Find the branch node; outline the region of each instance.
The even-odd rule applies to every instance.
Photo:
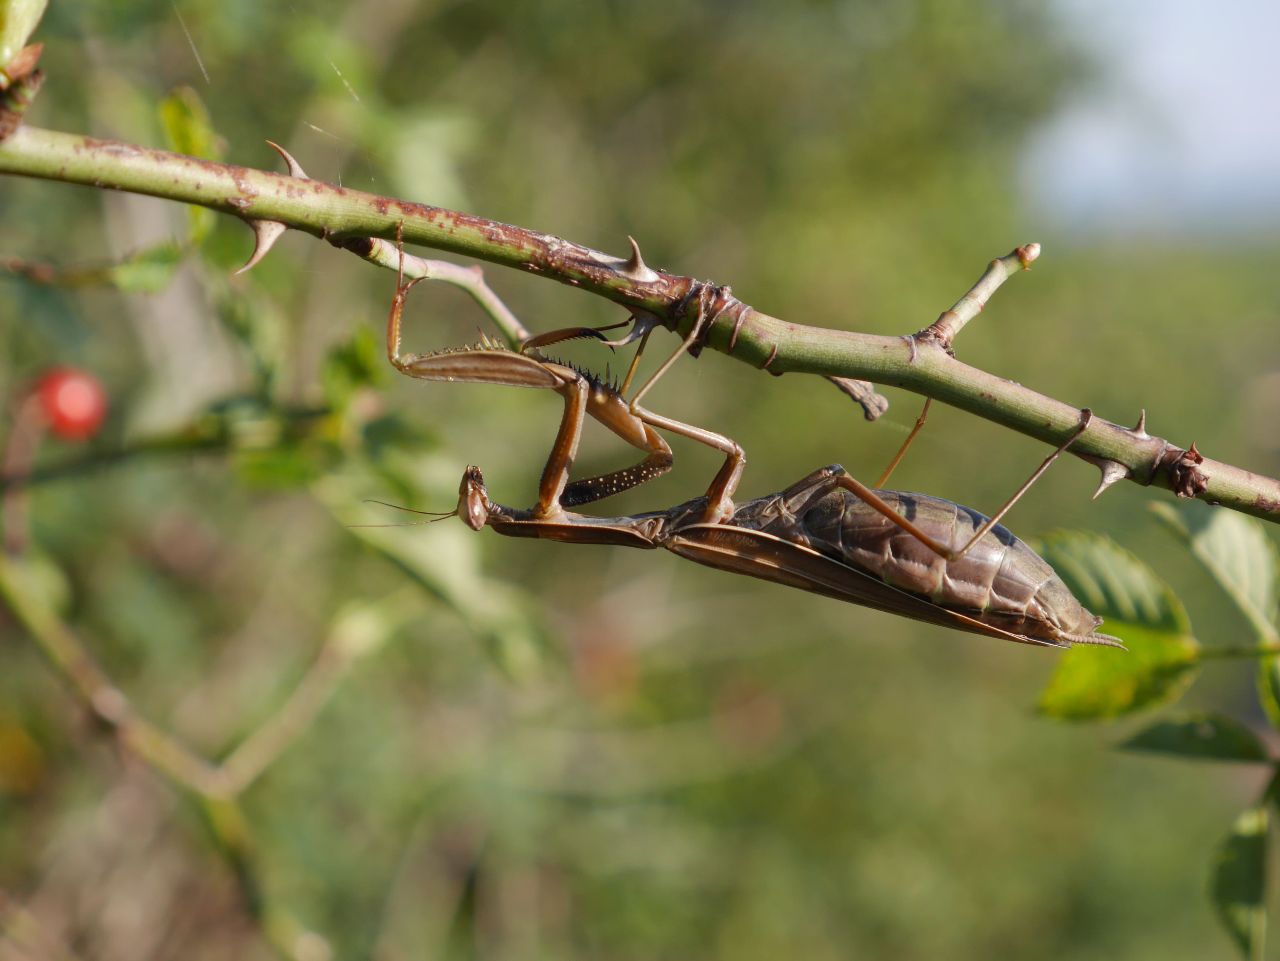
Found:
[[[736,345],[741,329],[745,322],[746,316],[746,310],[736,312],[734,319],[727,349],[727,354],[732,355]]]
[[[1189,449],[1183,450],[1171,445],[1166,449],[1157,466],[1157,470],[1163,469],[1168,472],[1174,494],[1180,498],[1196,498],[1208,488],[1208,477],[1198,466],[1204,462],[1204,458],[1193,441]]]
[[[245,222],[253,229],[255,236],[255,247],[250,257],[243,266],[236,271],[234,275],[239,275],[245,273],[260,262],[272,248],[278,239],[286,232],[287,228],[284,223],[268,220],[247,219]]]
[[[629,235],[627,239],[631,248],[631,253],[627,260],[618,268],[619,272],[632,281],[640,283],[651,283],[660,280],[659,274],[645,264],[637,241]]]
[[[0,69],[0,90],[7,90],[20,81],[34,74],[43,51],[43,43],[38,42],[24,47]]]
[[[37,43],[23,48],[0,72],[0,142],[7,139],[20,127],[24,115],[38,93],[44,81],[44,72],[36,68],[44,45]]]
[[[294,157],[290,153],[277,143],[267,140],[266,143],[276,151],[286,163],[290,175],[296,178],[303,179],[310,179],[302,167]]]

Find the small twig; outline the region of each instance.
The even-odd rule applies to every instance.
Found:
[[[419,608],[421,593],[416,588],[402,590],[372,605],[359,605],[340,616],[311,666],[282,705],[224,759],[218,771],[222,788],[228,796],[236,796],[246,789],[310,726],[355,662],[378,646],[396,627],[410,619]]]
[[[362,607],[339,619],[317,658],[290,697],[221,765],[214,765],[141,716],[91,656],[72,629],[41,599],[37,588],[24,582],[22,563],[0,554],[0,595],[35,640],[40,649],[95,715],[114,730],[121,744],[150,767],[202,800],[213,838],[236,879],[249,912],[254,916],[268,942],[285,959],[318,956],[304,948],[321,946],[325,940],[293,916],[264,899],[257,873],[251,832],[236,798],[311,725],[353,662],[376,648],[390,631],[410,613],[409,596],[417,592],[402,591],[383,601],[392,611]],[[0,933],[7,933],[11,919],[0,896]]]
[[[966,324],[980,313],[994,294],[1005,281],[1019,271],[1028,269],[1039,256],[1042,249],[1038,243],[1031,243],[1017,248],[1008,255],[993,260],[984,274],[951,308],[945,311],[930,325],[914,335],[917,344],[934,343],[950,353],[955,337]]]
[[[198,755],[177,739],[139,715],[123,692],[109,678],[68,625],[40,599],[38,589],[25,583],[23,562],[0,555],[0,596],[23,624],[47,658],[70,683],[87,707],[116,733],[122,743],[145,762],[183,788],[212,801],[227,801],[239,795],[311,724],[353,662],[376,647],[391,630],[411,614],[410,592],[400,592],[377,603],[377,618],[372,617],[373,606],[357,608],[338,620],[313,664],[289,698],[219,766]]]
[[[531,337],[530,333],[513,313],[488,285],[481,267],[459,265],[444,261],[427,259],[405,253],[403,257],[403,277],[438,281],[458,287],[469,294],[500,330],[509,347],[516,349]],[[400,254],[395,243],[386,240],[365,237],[346,240],[334,244],[354,253],[369,262],[395,271],[399,268]]]
[[[24,583],[22,562],[0,554],[0,596],[30,633],[46,657],[70,683],[87,707],[102,721],[115,730],[122,743],[152,766],[175,782],[201,795],[216,796],[217,777],[215,768],[169,735],[139,716],[123,693],[115,686],[68,626],[39,599],[38,588]]]

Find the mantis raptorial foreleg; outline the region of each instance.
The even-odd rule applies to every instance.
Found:
[[[583,328],[572,328],[531,339],[518,354],[488,341],[472,347],[424,354],[406,353],[401,350],[403,313],[406,297],[420,278],[405,281],[401,269],[388,315],[386,345],[388,361],[399,371],[413,378],[451,382],[457,381],[554,389],[565,401],[564,414],[541,477],[535,516],[556,517],[565,508],[593,502],[646,482],[670,470],[673,459],[669,446],[655,428],[668,430],[707,445],[725,454],[726,460],[708,492],[707,521],[716,521],[733,513],[731,495],[743,470],[744,457],[740,446],[719,434],[652,413],[624,400],[617,390],[570,366],[542,358],[529,347],[582,335]],[[567,476],[575,459],[585,416],[591,416],[629,444],[647,453],[645,459],[636,465],[599,476],[570,482]]]

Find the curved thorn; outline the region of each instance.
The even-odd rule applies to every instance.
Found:
[[[1101,473],[1101,480],[1091,499],[1096,499],[1109,488],[1127,477],[1130,472],[1126,466],[1114,460],[1104,460],[1098,465]]]
[[[274,149],[282,158],[285,162],[288,168],[289,174],[294,177],[302,179],[310,179],[296,159],[290,153],[277,143],[267,140],[266,143]]]
[[[646,336],[663,323],[662,319],[656,315],[646,312],[637,311],[630,319],[632,326],[631,330],[622,337],[614,340],[602,340],[603,344],[614,348],[628,345]]]
[[[1146,409],[1141,409],[1139,420],[1133,429],[1134,434],[1141,438],[1145,438],[1149,436],[1146,431]]]
[[[286,225],[280,222],[268,220],[246,220],[247,224],[253,229],[255,236],[255,247],[250,257],[242,267],[235,271],[235,275],[243,274],[260,262],[271,249],[280,236],[284,234],[287,229]]]
[[[618,268],[620,273],[635,281],[648,283],[660,279],[658,274],[644,263],[638,244],[633,237],[627,236],[631,249],[631,253],[628,259]]]

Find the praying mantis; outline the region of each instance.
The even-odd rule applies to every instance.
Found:
[[[460,483],[458,507],[440,517],[458,516],[475,531],[488,527],[507,536],[667,550],[703,565],[773,582],[936,625],[1035,646],[1062,648],[1085,644],[1123,647],[1117,639],[1097,631],[1103,620],[1088,611],[1040,555],[997,522],[1087,427],[1092,414],[1084,409],[1079,427],[991,518],[940,497],[866,487],[838,465],[821,468],[781,491],[736,505],[733,498],[746,465],[740,445],[715,432],[654,413],[638,402],[680,354],[679,350],[627,401],[624,396],[637,366],[639,349],[620,388],[577,368],[543,356],[540,347],[597,331],[573,327],[531,338],[515,351],[486,338],[474,345],[422,354],[401,352],[401,324],[406,297],[418,280],[405,281],[401,270],[388,318],[386,347],[389,363],[409,377],[434,381],[484,383],[555,390],[564,400],[564,413],[540,479],[535,506],[516,510],[490,499],[479,467],[468,466]],[[641,484],[671,469],[673,454],[659,430],[692,439],[724,454],[724,462],[704,495],[665,510],[613,517],[595,517],[569,511]],[[568,480],[586,417],[592,417],[646,456],[632,467],[576,481]],[[876,487],[883,485],[922,425],[928,406]]]

